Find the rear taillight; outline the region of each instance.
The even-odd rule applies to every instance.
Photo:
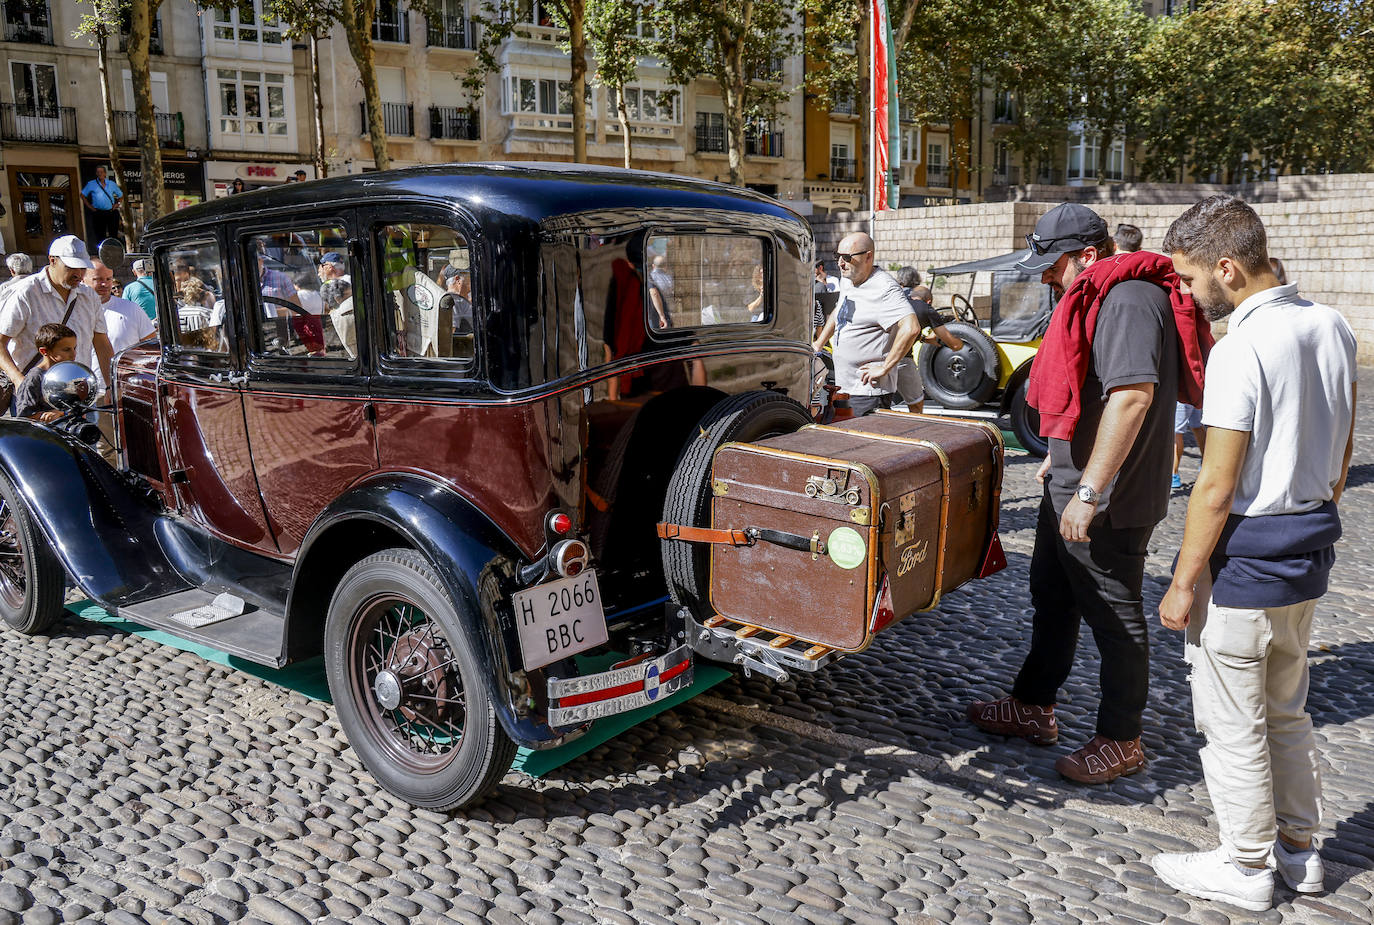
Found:
[[[547,520],[547,525],[550,532],[555,535],[560,536],[566,536],[571,532],[573,525],[572,519],[568,514],[561,512],[555,512],[550,514]]]
[[[569,539],[557,543],[549,553],[549,561],[553,569],[562,577],[573,577],[579,574],[586,568],[589,557],[589,552],[587,547],[581,540]]]

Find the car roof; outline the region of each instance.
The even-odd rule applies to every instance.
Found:
[[[312,181],[287,183],[272,188],[247,192],[186,208],[150,222],[146,233],[155,236],[181,227],[253,216],[257,212],[312,207],[341,202],[356,204],[380,197],[458,203],[474,214],[487,213],[518,217],[537,223],[561,216],[621,209],[659,208],[706,209],[753,212],[800,223],[804,220],[775,199],[753,191],[716,182],[661,173],[581,164],[521,162],[435,165],[341,176]]]

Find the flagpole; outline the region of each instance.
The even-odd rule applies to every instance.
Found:
[[[869,119],[869,155],[868,176],[870,215],[870,236],[876,239],[877,155],[876,43],[875,38],[877,33],[876,4],[870,3],[870,22],[866,40],[869,45],[869,100],[870,104]]]

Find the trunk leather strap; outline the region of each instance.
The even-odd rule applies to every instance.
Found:
[[[750,546],[756,541],[744,530],[715,529],[664,523],[658,523],[657,528],[658,536],[662,539],[675,539],[687,542],[699,542],[737,546]]]
[[[674,539],[689,542],[698,542],[736,546],[751,546],[760,541],[811,553],[814,558],[827,552],[826,545],[817,532],[809,537],[764,528],[750,527],[743,530],[706,528],[664,523],[659,523],[656,528],[660,539]]]

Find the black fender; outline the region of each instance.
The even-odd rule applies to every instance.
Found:
[[[1019,387],[1029,377],[1033,360],[1027,360],[1014,370],[1002,392],[999,402],[999,413],[1003,415],[1009,414],[1011,403]]]
[[[84,594],[107,609],[134,604],[192,588],[165,557],[155,533],[155,522],[164,512],[148,485],[111,467],[93,447],[52,427],[29,420],[7,418],[0,422],[0,463],[68,573]]]
[[[531,717],[527,684],[544,683],[542,672],[526,673],[513,670],[509,636],[502,628],[501,614],[517,570],[526,560],[512,541],[485,514],[452,489],[420,476],[393,473],[376,477],[345,492],[320,513],[304,540],[297,556],[288,605],[287,646],[293,659],[318,650],[330,598],[341,577],[354,563],[380,549],[405,545],[422,553],[446,583],[465,639],[478,658],[486,691],[507,734],[520,745],[539,748],[568,738]]]

